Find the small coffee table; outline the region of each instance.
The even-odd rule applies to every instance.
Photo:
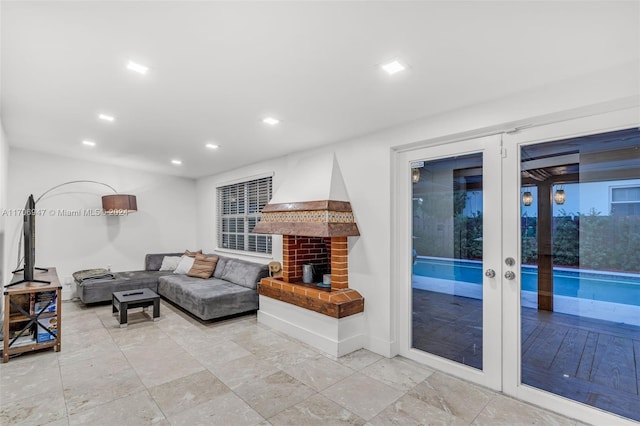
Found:
[[[119,312],[119,323],[121,328],[127,327],[127,310],[133,308],[141,307],[145,309],[150,306],[153,306],[153,320],[158,321],[160,314],[160,296],[148,288],[143,289],[113,292],[112,295],[112,312],[114,316]]]

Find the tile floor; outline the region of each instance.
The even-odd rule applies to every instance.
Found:
[[[626,324],[522,307],[522,347],[522,382],[527,385],[559,395],[640,422],[640,327]],[[481,300],[413,288],[412,303],[413,347],[478,369],[482,369],[483,304]]]
[[[517,424],[577,425],[581,423],[526,404],[422,366],[401,357],[387,359],[363,349],[335,360],[301,343],[257,323],[255,315],[202,324],[167,303],[161,303],[161,320],[152,323],[142,312],[133,309],[128,328],[119,328],[109,305],[86,308],[76,301],[63,304],[63,340],[60,354],[49,350],[13,358],[9,363],[0,365],[0,424],[5,425],[199,425],[392,425],[433,424],[452,425]]]

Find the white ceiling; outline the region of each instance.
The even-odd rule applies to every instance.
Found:
[[[639,61],[640,13],[639,2],[484,2],[397,2],[250,2],[6,1],[1,1],[2,36],[2,119],[9,145],[193,178],[213,174],[270,158],[355,137],[445,111],[480,103],[581,75]],[[389,77],[378,66],[397,57],[409,64],[409,70]],[[151,67],[145,77],[124,69],[129,58]],[[116,115],[116,122],[109,124],[96,119],[99,111]],[[271,128],[260,121],[269,114],[282,120],[280,125]],[[217,152],[203,148],[206,141],[221,145]],[[97,142],[96,148],[83,147],[83,138]],[[182,159],[182,167],[169,164],[172,158]]]

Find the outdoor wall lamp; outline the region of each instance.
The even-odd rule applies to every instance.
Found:
[[[563,189],[559,189],[555,191],[554,196],[554,201],[557,203],[555,204],[561,205],[565,203],[566,199],[566,195],[564,190]]]
[[[525,206],[529,206],[532,205],[533,201],[533,196],[531,192],[529,191],[525,191],[522,196],[522,201]]]
[[[412,175],[411,173],[412,179],[412,183],[418,183],[420,179],[420,169],[418,168],[412,168]]]

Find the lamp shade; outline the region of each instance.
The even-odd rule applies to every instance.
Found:
[[[106,214],[111,214],[120,213],[124,211],[129,212],[133,212],[137,211],[137,201],[135,195],[119,194],[108,195],[102,196],[102,207]]]
[[[565,203],[566,197],[565,191],[563,189],[559,189],[555,191],[554,195],[554,199],[556,203],[556,204],[561,205]]]

